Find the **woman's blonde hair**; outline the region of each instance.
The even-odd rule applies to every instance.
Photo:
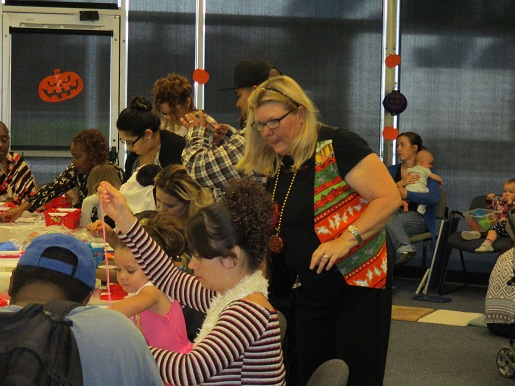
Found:
[[[97,189],[101,181],[105,181],[109,182],[112,186],[119,190],[121,183],[120,176],[116,168],[113,164],[107,162],[99,165],[95,165],[90,172],[87,178],[86,186],[88,191],[88,195],[96,194]]]
[[[190,218],[200,210],[203,207],[212,203],[213,201],[213,196],[211,191],[198,185],[189,175],[183,165],[173,164],[166,167],[157,174],[154,180],[154,185],[159,188],[164,192],[188,204],[188,208],[187,217]]]
[[[256,173],[274,176],[280,163],[281,156],[266,144],[260,133],[253,129],[251,125],[254,121],[254,110],[269,103],[282,103],[288,111],[300,109],[304,109],[304,121],[298,136],[294,139],[290,153],[294,161],[292,168],[296,172],[314,153],[317,139],[318,125],[317,121],[319,114],[318,110],[297,82],[288,76],[276,76],[262,83],[250,96],[248,100],[248,113],[245,134],[246,142],[244,155],[236,166],[247,174]]]

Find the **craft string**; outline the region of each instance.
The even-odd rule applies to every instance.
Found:
[[[110,265],[108,260],[107,249],[106,230],[106,226],[104,218],[104,213],[102,199],[99,200],[100,204],[100,213],[102,225],[102,234],[104,250],[105,263],[106,275],[107,290],[108,304],[109,308],[112,308],[112,302],[110,288],[110,271],[109,267]],[[106,189],[105,186],[104,184],[104,189]]]

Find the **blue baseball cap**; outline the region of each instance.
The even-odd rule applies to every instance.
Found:
[[[94,289],[96,281],[96,267],[93,254],[90,248],[83,242],[71,235],[65,234],[45,234],[34,238],[23,254],[20,258],[18,265],[23,266],[30,266],[48,269],[70,276],[86,284],[89,288]],[[67,250],[74,254],[77,258],[78,262],[76,267],[67,263],[44,256],[44,251],[50,247],[59,247]]]

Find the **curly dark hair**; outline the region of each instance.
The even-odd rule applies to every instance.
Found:
[[[271,197],[262,185],[249,178],[232,180],[225,195],[221,201],[203,208],[189,220],[186,226],[186,237],[191,248],[200,257],[210,259],[217,257],[233,257],[232,248],[237,245],[244,251],[247,257],[247,262],[249,270],[255,270],[260,267],[269,255],[268,242],[272,232],[271,222],[273,211],[273,205]]]
[[[108,142],[104,134],[97,129],[86,129],[77,134],[73,139],[71,143],[77,144],[81,144],[84,150],[94,165],[99,165],[105,163],[108,159],[108,155],[109,147]]]
[[[171,108],[176,105],[184,105],[189,97],[190,98],[191,104],[190,108],[194,109],[192,96],[193,88],[186,77],[173,73],[155,81],[153,88],[153,92],[154,102],[156,109],[159,109],[161,104],[168,103]]]
[[[117,120],[116,125],[119,131],[123,131],[127,132],[132,136],[142,136],[148,128],[154,133],[158,131],[160,127],[160,118],[152,109],[152,103],[147,99],[143,97],[134,97],[131,101],[128,107],[125,108],[120,114]]]

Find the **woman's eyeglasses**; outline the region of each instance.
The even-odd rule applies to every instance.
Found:
[[[135,139],[136,140],[130,141],[132,140],[126,141],[121,140],[121,142],[127,146],[132,147],[134,147],[137,142],[145,135],[143,134],[142,134]]]
[[[280,125],[280,122],[287,116],[295,110],[291,110],[279,118],[278,118],[270,120],[264,123],[258,122],[256,121],[251,124],[251,127],[258,132],[262,132],[262,131],[266,125],[267,129],[273,130],[277,129]]]

